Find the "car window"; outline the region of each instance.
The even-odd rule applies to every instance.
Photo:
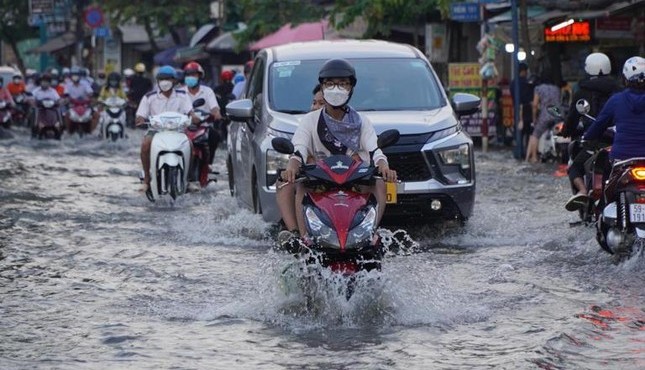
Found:
[[[381,59],[349,59],[356,71],[358,81],[349,104],[358,110],[365,111],[429,110],[445,106],[446,102],[441,92],[441,88],[437,82],[428,64],[424,60],[413,58],[385,58]],[[290,61],[276,62],[271,65],[269,77],[269,103],[272,109],[279,111],[291,113],[303,113],[308,111],[311,104],[312,90],[318,82],[317,78],[319,69],[326,60],[314,60],[312,61]]]
[[[264,66],[265,62],[263,58],[258,58],[255,63],[251,74],[249,88],[248,92],[247,97],[255,101],[258,95],[262,93],[262,85],[264,78]]]

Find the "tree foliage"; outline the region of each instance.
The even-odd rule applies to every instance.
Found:
[[[144,3],[140,2],[134,2],[130,0],[106,0],[102,3],[110,17],[112,24],[122,24],[128,22],[134,22],[145,27],[151,40],[153,49],[157,49],[154,40],[154,36],[163,36],[170,33],[177,45],[181,42],[178,38],[177,31],[180,27],[191,26],[198,27],[209,21],[210,13],[210,5],[211,1],[205,0],[151,0]]]
[[[23,62],[17,47],[18,42],[30,38],[36,37],[38,34],[36,28],[30,26],[27,22],[27,15],[29,14],[28,1],[20,0],[0,0],[0,9],[3,9],[0,13],[0,39],[10,45],[17,58],[19,68],[24,69]]]
[[[367,32],[364,37],[371,37],[377,34],[389,34],[393,25],[410,25],[415,26],[425,23],[426,15],[435,10],[439,10],[443,16],[447,15],[452,0],[337,0],[331,12],[331,17],[336,28],[342,28],[352,23],[357,17],[361,17],[368,22]]]
[[[323,15],[323,8],[313,5],[310,1],[292,0],[276,0],[272,1],[262,0],[239,0],[238,2],[241,7],[242,13],[241,14],[247,25],[247,29],[237,34],[236,37],[239,43],[239,47],[245,47],[249,42],[257,40],[277,30],[285,24],[290,23],[296,25],[301,23],[320,20]]]

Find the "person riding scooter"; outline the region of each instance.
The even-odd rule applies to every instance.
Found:
[[[88,133],[93,131],[97,124],[99,116],[97,111],[93,110],[91,107],[91,102],[94,92],[90,84],[86,80],[82,79],[82,70],[78,67],[74,66],[71,71],[70,77],[71,81],[65,85],[65,97],[69,99],[69,108],[65,115],[66,125],[70,134],[73,134],[76,130],[81,128],[76,126],[70,117],[73,104],[82,105],[91,111],[91,116],[89,128],[86,128]]]
[[[286,240],[298,233],[306,239],[306,229],[304,224],[302,203],[305,193],[304,185],[294,183],[302,165],[303,158],[308,162],[336,154],[347,155],[365,162],[370,162],[370,152],[374,151],[372,158],[384,180],[394,182],[397,178],[396,171],[390,169],[386,157],[377,146],[377,136],[369,119],[348,105],[357,81],[354,67],[345,59],[331,59],[324,63],[319,72],[318,81],[322,88],[325,104],[323,108],[309,113],[303,117],[292,139],[296,153],[301,154],[291,156],[286,169],[281,173],[277,186],[279,190],[276,196],[286,230],[279,235],[279,240]],[[374,194],[378,202],[378,217],[376,222],[377,226],[384,214],[386,199],[386,187],[384,181],[377,181],[375,185],[369,189],[364,189]],[[287,232],[293,235],[287,236]]]
[[[609,160],[616,161],[639,157],[645,158],[645,124],[645,67],[645,58],[634,56],[626,61],[623,68],[623,76],[626,88],[622,91],[611,96],[598,115],[595,122],[591,125],[584,135],[583,140],[588,141],[599,140],[607,129],[612,125],[616,126],[613,143],[609,156]],[[605,192],[606,198],[611,198],[617,177],[622,174],[618,172],[609,174]]]
[[[190,115],[193,123],[198,123],[199,119],[192,111],[192,103],[185,91],[174,89],[176,76],[174,68],[170,66],[163,66],[159,68],[156,77],[156,81],[158,89],[150,92],[143,97],[136,113],[136,125],[140,126],[145,124],[147,118],[151,116],[170,111]],[[150,128],[143,139],[141,147],[141,160],[144,172],[144,185],[143,190],[150,201],[154,200],[150,187],[150,152],[152,139],[156,132]]]
[[[220,108],[214,92],[210,87],[200,84],[201,80],[204,76],[204,71],[199,63],[192,61],[187,64],[184,68],[184,81],[188,91],[188,96],[193,102],[201,98],[205,99],[205,104],[198,108],[210,112],[213,122],[217,122],[221,120]],[[212,164],[217,147],[221,139],[221,135],[216,130],[213,124],[209,126],[209,138],[208,143],[209,147],[209,151],[208,165]]]
[[[585,60],[585,72],[589,76],[578,83],[579,89],[575,94],[571,102],[566,119],[564,129],[560,135],[576,140],[580,138],[584,132],[591,124],[590,120],[580,115],[574,105],[582,98],[590,103],[590,110],[589,115],[596,116],[610,96],[621,90],[616,80],[610,76],[611,70],[611,63],[608,57],[602,53],[591,53]],[[585,172],[585,163],[593,154],[586,150],[580,150],[574,158],[567,172],[572,185],[577,191],[568,201],[564,207],[569,211],[575,211],[586,205],[589,200],[588,190],[583,179]],[[578,126],[582,121],[582,127]]]

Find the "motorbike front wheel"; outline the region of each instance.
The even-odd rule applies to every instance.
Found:
[[[180,180],[180,173],[178,167],[172,167],[168,169],[167,184],[167,189],[169,189],[169,193],[172,199],[175,201],[180,192],[179,182]]]

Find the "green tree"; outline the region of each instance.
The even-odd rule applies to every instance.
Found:
[[[24,63],[17,47],[18,42],[30,38],[37,37],[37,29],[30,26],[27,22],[27,15],[29,12],[28,5],[28,1],[20,0],[0,0],[0,9],[2,9],[0,16],[0,39],[8,44],[16,56],[19,68],[24,71]]]
[[[414,43],[418,46],[419,42],[416,38],[418,31],[426,24],[426,17],[429,13],[439,10],[444,18],[448,13],[450,4],[453,0],[337,0],[331,12],[331,17],[334,22],[335,27],[340,29],[349,25],[358,17],[363,17],[368,23],[368,25],[365,37],[372,37],[378,34],[388,35],[393,26],[398,25],[411,25],[416,29]]]
[[[181,45],[181,39],[178,31],[181,27],[190,26],[198,27],[209,21],[211,0],[153,0],[142,3],[129,0],[104,0],[103,5],[110,15],[111,24],[121,24],[131,21],[144,26],[148,35],[153,51],[158,52],[159,48],[155,41],[155,37],[170,34],[177,45]]]
[[[309,1],[293,0],[276,0],[272,1],[262,0],[239,0],[238,2],[241,7],[241,14],[247,25],[247,29],[237,34],[238,48],[244,48],[249,43],[259,39],[277,30],[285,24],[289,23],[296,25],[301,23],[320,20],[323,15],[324,10],[320,6],[316,6]]]

